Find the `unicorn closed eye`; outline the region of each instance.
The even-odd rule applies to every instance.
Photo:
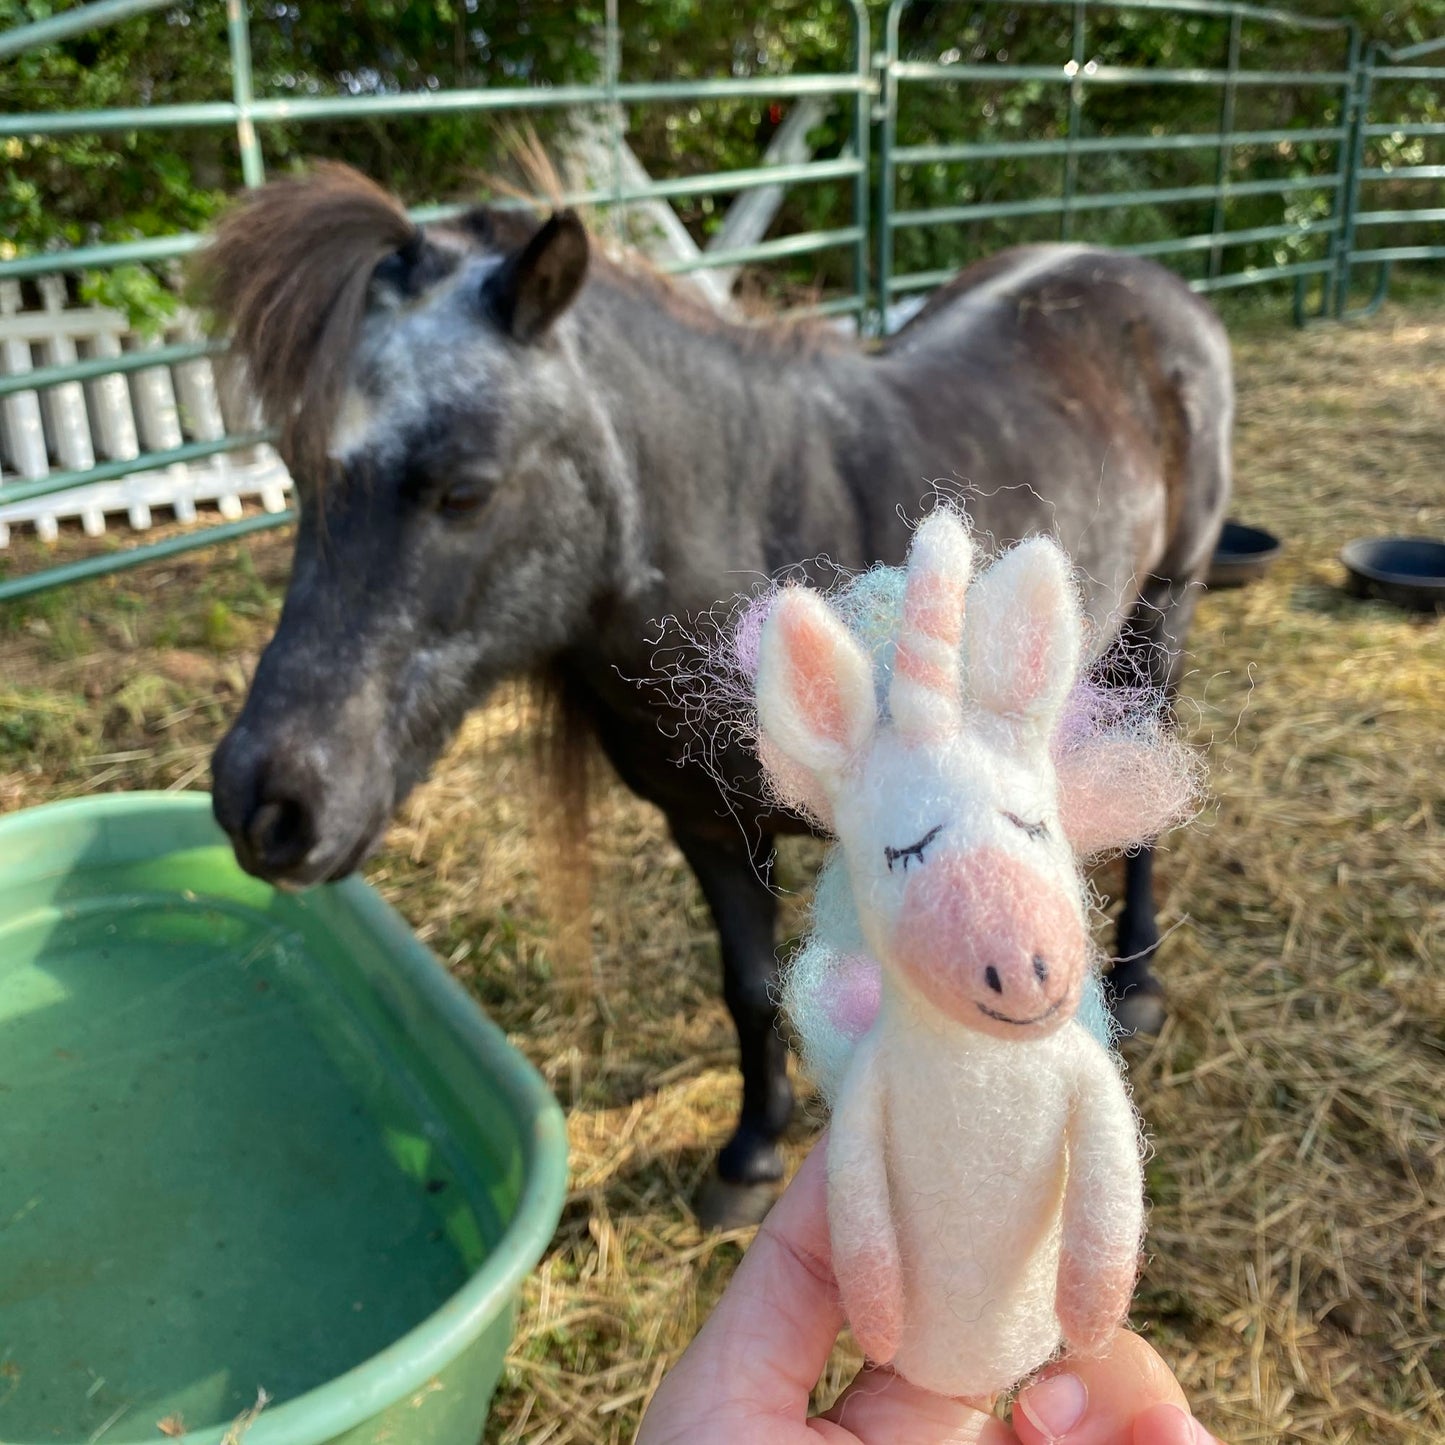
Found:
[[[787,983],[786,1004],[835,1105],[829,1149],[829,1222],[835,1271],[853,1333],[868,1356],[932,1391],[981,1398],[1008,1389],[1066,1345],[1081,1354],[1105,1348],[1125,1314],[1134,1285],[1143,1218],[1139,1127],[1111,1052],[1076,1016],[1093,978],[1082,855],[1150,837],[1186,809],[1194,787],[1187,753],[1151,719],[1125,718],[1071,737],[1066,711],[1081,674],[1081,611],[1065,555],[1047,538],[1020,543],[973,582],[973,545],[959,518],[940,510],[916,531],[883,698],[870,654],[827,600],[801,586],[782,590],[762,626],[755,683],[759,750],[780,792],[827,821],[839,844],[819,884],[844,935],[807,944]]]

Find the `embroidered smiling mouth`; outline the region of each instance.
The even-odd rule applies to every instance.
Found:
[[[1057,1012],[1064,1002],[1062,998],[1053,1003],[1048,1009],[1038,1015],[1028,1018],[1016,1018],[996,1011],[976,1001],[976,1007],[984,1014],[992,1019],[1016,1026],[1026,1026],[1042,1022]]]

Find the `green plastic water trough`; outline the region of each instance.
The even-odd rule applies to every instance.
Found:
[[[201,795],[127,794],[60,803],[0,819],[0,1441],[5,1445],[139,1445],[182,1430],[190,1445],[477,1445],[510,1338],[519,1288],[553,1233],[565,1191],[565,1135],[560,1111],[533,1070],[376,894],[357,879],[301,895],[280,893],[239,871]]]

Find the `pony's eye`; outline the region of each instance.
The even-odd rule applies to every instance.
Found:
[[[1011,823],[1023,831],[1033,840],[1040,841],[1049,839],[1051,835],[1046,823],[1042,821],[1031,823],[1011,812],[1004,812],[1003,816]]]
[[[486,489],[470,485],[463,485],[452,489],[443,495],[438,504],[438,509],[444,517],[451,519],[460,519],[470,516],[480,509],[487,497]]]
[[[924,860],[924,851],[936,838],[942,830],[942,824],[933,828],[915,843],[901,848],[885,846],[884,853],[889,872],[893,871],[895,863],[901,862],[903,872],[907,871],[910,861],[915,860],[921,864]]]

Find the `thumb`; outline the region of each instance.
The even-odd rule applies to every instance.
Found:
[[[931,1393],[910,1383],[887,1368],[871,1367],[863,1369],[823,1418],[839,1425],[864,1445],[1018,1445],[1013,1431],[980,1405]]]
[[[637,1445],[666,1445],[670,1442],[767,1439],[766,1428],[757,1422],[792,1423],[804,1430],[810,1394],[822,1372],[844,1319],[829,1256],[826,1204],[826,1134],[819,1140],[765,1221],[707,1322],[674,1368],[662,1382],[647,1410]],[[703,1434],[701,1422],[713,1433]]]
[[[1020,1445],[1212,1445],[1213,1437],[1193,1420],[1184,1393],[1163,1358],[1137,1334],[1120,1330],[1108,1352],[1095,1358],[1070,1358],[1021,1391],[1013,1410],[1013,1425]]]

